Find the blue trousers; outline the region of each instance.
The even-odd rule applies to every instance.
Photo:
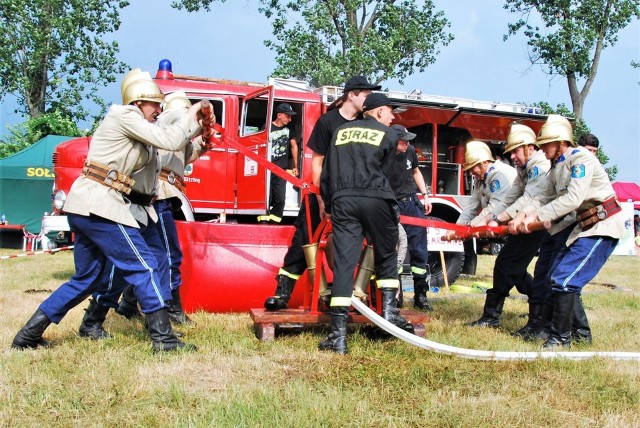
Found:
[[[582,289],[589,281],[595,277],[614,250],[618,242],[618,239],[602,236],[592,236],[588,237],[579,238],[569,246],[561,249],[557,256],[549,276],[550,281],[551,291],[555,293],[560,292],[568,292],[580,294]]]
[[[169,267],[169,279],[171,290],[177,290],[182,284],[180,268],[182,262],[183,256],[178,237],[177,230],[173,214],[172,203],[168,200],[159,200],[154,203],[154,207],[158,215],[159,219],[155,226],[164,246],[165,252]]]
[[[52,322],[59,323],[69,310],[76,306],[92,293],[98,290],[108,261],[122,272],[125,281],[133,285],[135,294],[144,313],[151,313],[166,307],[171,295],[168,285],[163,287],[159,269],[164,269],[166,275],[167,267],[160,268],[156,257],[148,243],[161,246],[157,231],[150,220],[149,226],[142,226],[138,229],[120,224],[94,215],[84,216],[69,213],[68,218],[71,229],[75,234],[74,260],[76,272],[72,278],[57,289],[39,306]]]
[[[410,263],[412,274],[414,278],[426,278],[427,274],[428,253],[427,244],[427,232],[425,227],[406,225],[402,225],[407,235],[408,249],[410,257]],[[424,206],[417,198],[413,197],[405,201],[398,201],[398,206],[400,214],[413,217],[424,219]]]
[[[154,224],[160,241],[152,240],[149,245],[163,270],[160,276],[163,285],[169,283],[171,290],[176,290],[181,284],[180,268],[182,260],[182,253],[179,242],[171,204],[169,200],[160,200],[153,203],[160,220]],[[108,263],[102,275],[101,282],[98,290],[93,296],[99,304],[113,308],[117,307],[121,295],[127,285],[122,272],[115,268],[114,264]]]
[[[551,290],[549,286],[550,274],[553,267],[557,265],[557,256],[562,248],[566,246],[567,239],[575,225],[572,225],[553,235],[546,234],[543,239],[539,250],[538,259],[535,266],[532,288],[529,297],[529,304],[544,304],[546,298],[550,295]]]

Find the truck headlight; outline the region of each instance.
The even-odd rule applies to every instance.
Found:
[[[66,194],[64,191],[60,190],[55,193],[53,203],[54,207],[58,210],[62,210],[63,207],[66,200]]]

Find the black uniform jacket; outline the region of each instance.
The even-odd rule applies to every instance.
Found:
[[[370,117],[355,121],[341,126],[334,132],[329,150],[326,157],[321,177],[321,194],[325,204],[325,210],[329,212],[331,201],[342,196],[363,196],[384,199],[395,200],[395,195],[390,186],[389,177],[393,168],[397,141],[397,135],[395,131]]]

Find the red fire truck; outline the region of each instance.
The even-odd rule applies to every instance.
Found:
[[[281,225],[258,224],[257,217],[267,212],[271,173],[253,159],[228,146],[224,139],[232,139],[261,158],[270,159],[267,142],[275,104],[288,102],[298,114],[293,116],[300,152],[301,177],[309,183],[311,154],[306,144],[316,121],[331,102],[341,95],[341,87],[311,88],[307,83],[294,80],[272,79],[265,84],[173,74],[169,60],[162,60],[155,79],[162,92],[184,91],[193,102],[203,99],[211,100],[217,121],[225,130],[215,147],[185,169],[187,188],[182,207],[182,220],[177,223],[184,253],[182,298],[186,310],[201,309],[212,312],[242,311],[261,306],[265,298],[274,291],[275,277],[293,233],[292,224],[302,202],[301,191],[288,183],[284,219]],[[465,143],[473,139],[486,141],[496,154],[500,154],[511,123],[516,120],[538,131],[546,117],[537,109],[523,105],[450,98],[412,93],[390,91],[386,94],[399,105],[395,121],[418,135],[413,142],[419,155],[420,167],[430,191],[433,208],[431,218],[455,223],[474,184],[472,178],[462,172]],[[444,284],[443,260],[449,284],[454,283],[460,273],[475,274],[476,258],[474,241],[442,242],[443,229],[429,228],[429,256],[433,286]],[[91,139],[87,137],[68,141],[58,146],[53,156],[55,177],[54,194],[54,217],[44,220],[45,225],[63,212],[66,193],[81,170]],[[290,304],[295,305],[301,298],[297,286]]]

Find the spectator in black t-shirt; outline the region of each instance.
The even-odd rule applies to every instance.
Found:
[[[275,109],[276,117],[272,124],[269,136],[269,141],[270,161],[283,169],[288,170],[293,176],[298,176],[298,148],[295,131],[291,126],[288,126],[292,120],[292,116],[297,114],[293,109],[291,105],[287,103],[282,103]],[[286,193],[286,180],[274,174],[271,174],[270,182],[269,209],[268,215],[258,217],[258,221],[264,222],[281,223],[285,205]],[[289,158],[293,157],[293,169],[289,170]]]

